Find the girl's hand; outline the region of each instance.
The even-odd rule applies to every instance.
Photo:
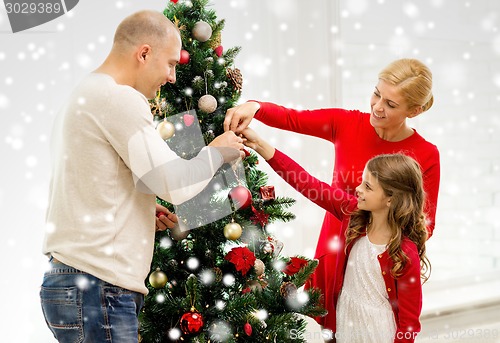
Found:
[[[247,127],[246,129],[242,131],[242,135],[244,139],[243,142],[244,145],[256,151],[258,150],[259,146],[259,142],[260,138],[256,132],[252,129]]]
[[[273,157],[275,152],[275,148],[273,147],[259,136],[253,129],[247,127],[242,133],[244,139],[243,144],[248,147],[254,150],[260,155],[267,161]]]

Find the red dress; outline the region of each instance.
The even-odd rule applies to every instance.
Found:
[[[434,228],[440,178],[440,170],[439,153],[436,146],[428,142],[415,131],[413,135],[399,142],[390,142],[380,138],[369,121],[370,114],[355,110],[331,109],[305,110],[301,111],[290,109],[270,103],[261,102],[260,110],[256,113],[255,118],[270,126],[325,139],[333,143],[335,148],[335,161],[332,182],[332,186],[353,195],[356,187],[361,182],[362,172],[367,161],[371,158],[380,154],[400,152],[412,157],[420,164],[424,179],[424,187],[427,197],[425,209],[428,221],[428,229],[430,236]],[[329,313],[326,317],[316,318],[319,324],[332,330],[335,319],[335,309],[333,305],[333,278],[332,268],[336,267],[337,252],[330,247],[337,247],[341,228],[340,221],[327,211],[325,216],[318,241],[315,256],[319,261],[318,267],[308,282],[307,287],[316,287],[321,289],[324,295],[324,304]]]
[[[359,237],[350,244],[345,253],[345,235],[349,222],[350,216],[346,214],[353,211],[358,207],[356,198],[337,188],[331,186],[315,178],[308,173],[299,165],[277,149],[275,155],[267,162],[280,176],[302,194],[309,199],[326,210],[340,222],[340,236],[337,246],[337,253],[338,265],[329,267],[329,273],[333,279],[329,293],[331,297],[331,307],[335,309],[343,284],[345,269],[350,251]],[[413,342],[420,330],[420,323],[419,319],[422,306],[422,287],[420,281],[420,260],[416,244],[404,236],[401,245],[403,251],[409,259],[399,278],[395,279],[391,274],[393,262],[386,250],[377,257],[380,265],[380,269],[396,324],[396,331],[393,343],[406,343]],[[328,323],[328,328],[336,333],[336,325],[335,310],[329,313],[332,319]]]

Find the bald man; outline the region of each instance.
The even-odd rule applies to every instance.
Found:
[[[230,131],[216,138],[195,157],[189,160],[181,159],[168,147],[155,130],[148,102],[162,85],[176,81],[175,69],[180,55],[181,39],[177,28],[159,12],[140,11],[124,19],[117,28],[111,51],[101,66],[80,82],[55,120],[51,145],[52,161],[52,174],[43,251],[49,258],[50,266],[44,276],[40,294],[43,312],[48,325],[58,342],[137,342],[138,317],[147,289],[144,282],[150,269],[154,244],[155,226],[160,229],[174,226],[177,218],[172,214],[156,219],[156,195],[174,204],[182,203],[199,193],[222,165],[239,157],[243,148],[242,139]]]

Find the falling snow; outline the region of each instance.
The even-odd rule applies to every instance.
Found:
[[[218,342],[224,342],[228,340],[233,334],[232,333],[231,325],[229,323],[221,321],[217,321],[212,323],[209,328],[209,335],[211,340]]]
[[[427,245],[434,270],[429,284],[435,289],[458,276],[487,286],[498,272],[500,264],[497,248],[500,243],[500,227],[497,220],[500,203],[500,160],[498,156],[499,138],[500,73],[498,63],[500,56],[500,5],[498,1],[453,1],[435,0],[397,2],[393,0],[342,0],[334,7],[329,0],[312,3],[301,1],[239,1],[213,0],[214,8],[226,24],[222,39],[225,50],[233,45],[243,47],[235,62],[245,78],[242,99],[260,99],[304,109],[337,106],[368,111],[370,95],[376,82],[377,72],[390,60],[401,57],[416,57],[429,64],[433,72],[435,101],[433,108],[410,122],[421,135],[438,146],[441,153],[442,177],[436,232]],[[86,74],[98,67],[111,47],[115,24],[127,14],[145,7],[162,9],[157,0],[140,1],[122,0],[101,3],[97,5],[80,4],[66,16],[21,34],[10,34],[5,10],[0,12],[0,27],[2,31],[0,93],[0,138],[3,163],[0,202],[6,236],[1,250],[7,257],[18,256],[21,248],[26,256],[22,261],[23,285],[15,291],[32,294],[24,299],[6,299],[5,308],[31,308],[39,317],[32,322],[40,323],[26,340],[37,343],[50,341],[39,313],[35,289],[26,290],[27,285],[39,285],[46,260],[41,254],[42,235],[58,232],[54,225],[44,223],[50,178],[49,144],[54,117],[77,82]],[[291,223],[270,225],[270,231],[285,243],[284,253],[313,256],[324,212],[285,184],[263,162],[259,165],[267,172],[279,195],[294,197],[298,202],[291,209],[298,217]],[[325,181],[330,181],[333,162],[332,147],[325,141],[273,129],[255,121],[252,125],[275,145],[298,160],[305,168]],[[423,309],[431,314],[437,305],[449,306],[451,301],[485,301],[472,295],[489,293],[483,289],[463,287],[455,293],[428,294]],[[167,237],[159,243],[162,248],[168,249],[172,243]],[[226,274],[222,282],[229,287],[235,281]],[[97,12],[106,13],[106,20],[94,20]],[[81,220],[91,222],[91,214],[81,213]],[[8,337],[4,340],[23,343],[20,337]],[[180,338],[180,332],[169,331],[171,339]],[[9,318],[1,318],[10,327],[17,327]],[[196,262],[185,261],[189,268],[196,270]],[[338,241],[331,240],[330,249],[338,249]],[[201,273],[206,283],[212,282],[210,275]],[[326,13],[334,8],[340,12]]]

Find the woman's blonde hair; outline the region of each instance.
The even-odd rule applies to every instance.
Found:
[[[424,112],[431,108],[434,100],[432,92],[432,74],[429,68],[419,60],[415,59],[404,58],[404,59],[395,60],[383,69],[378,75],[379,79],[398,87],[402,93],[401,93],[408,103],[408,107],[411,109],[417,106],[422,106],[422,112]]]
[[[391,198],[388,216],[387,220],[391,231],[391,237],[386,249],[394,264],[391,273],[396,278],[401,276],[403,269],[408,261],[408,257],[402,250],[401,244],[404,237],[406,237],[416,244],[421,264],[421,276],[425,283],[430,272],[430,264],[426,256],[425,243],[427,239],[427,234],[424,210],[425,193],[423,189],[422,174],[419,164],[413,159],[403,154],[386,154],[377,156],[367,161],[366,170],[374,176],[387,196]],[[371,212],[358,209],[352,213],[346,235],[346,247],[356,238],[366,233],[366,229],[371,221]]]

